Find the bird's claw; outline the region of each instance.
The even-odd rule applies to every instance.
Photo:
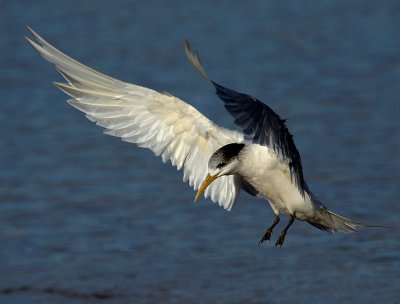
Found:
[[[283,244],[286,236],[286,233],[281,233],[279,236],[279,237],[276,242],[274,247],[278,248],[282,247]]]
[[[272,229],[270,229],[272,230],[268,229],[262,238],[259,242],[258,245],[259,245],[265,241],[268,242],[270,240],[273,233]]]

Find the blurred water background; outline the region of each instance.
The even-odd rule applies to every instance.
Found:
[[[82,114],[65,103],[66,96],[51,85],[62,78],[24,40],[29,25],[60,49],[86,64],[114,77],[162,91],[168,91],[192,104],[220,125],[233,127],[231,118],[213,92],[212,87],[192,70],[183,53],[183,40],[188,37],[202,55],[203,64],[214,79],[234,89],[252,94],[267,103],[286,119],[302,156],[305,176],[311,188],[332,210],[350,218],[383,225],[398,225],[400,209],[400,144],[400,1],[86,1],[27,1],[1,0],[0,5],[0,142],[0,303],[376,303],[400,303],[400,230],[365,229],[358,234],[329,236],[302,222],[295,222],[282,249],[271,248],[273,244],[256,246],[273,217],[268,203],[243,194],[230,214],[204,198],[193,205],[194,190],[181,182],[182,174],[154,157],[151,152],[102,134],[101,129],[88,122]]]

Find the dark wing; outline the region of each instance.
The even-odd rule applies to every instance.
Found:
[[[242,178],[240,178],[240,183],[241,189],[242,189],[246,192],[252,196],[258,196],[259,192],[250,184],[247,182]]]
[[[307,187],[304,181],[301,159],[300,155],[294,143],[293,138],[286,126],[285,121],[268,106],[251,95],[240,93],[222,86],[210,79],[202,66],[197,52],[193,52],[190,48],[189,43],[185,40],[185,52],[191,64],[200,75],[211,82],[216,89],[216,93],[225,102],[225,107],[235,119],[235,124],[239,127],[243,129],[244,134],[251,138],[253,143],[267,146],[273,149],[282,160],[287,161],[290,169],[292,180],[302,194],[304,196],[304,191]]]

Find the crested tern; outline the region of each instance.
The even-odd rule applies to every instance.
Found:
[[[160,93],[148,88],[123,82],[100,73],[72,59],[54,47],[28,27],[37,41],[25,37],[44,59],[54,64],[57,70],[65,79],[66,83],[54,82],[56,86],[70,96],[68,103],[84,113],[89,120],[106,129],[105,134],[119,137],[124,141],[134,143],[141,147],[150,149],[165,162],[170,161],[178,170],[183,169],[183,180],[198,191],[195,197],[195,201],[203,194],[227,210],[231,209],[237,198],[240,190],[267,200],[275,215],[274,220],[260,240],[259,244],[270,239],[282,213],[289,214],[289,221],[277,239],[275,246],[282,247],[288,230],[295,220],[305,221],[317,228],[331,233],[338,232],[355,232],[357,226],[372,227],[366,224],[343,217],[332,212],[311,192],[303,177],[301,158],[283,119],[268,106],[253,96],[229,89],[213,81],[207,74],[201,64],[198,53],[191,50],[189,43],[185,40],[184,47],[187,58],[196,71],[214,86],[217,94],[241,131],[231,130],[216,125],[193,107],[180,99],[168,93]]]

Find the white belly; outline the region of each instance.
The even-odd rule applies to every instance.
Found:
[[[241,165],[238,172],[249,183],[265,198],[269,201],[275,213],[280,212],[288,213],[294,215],[301,220],[305,216],[309,216],[313,214],[313,206],[307,194],[303,197],[291,180],[290,173],[288,165],[277,157],[273,150],[267,147],[256,144],[250,144],[244,148],[244,156],[241,160]]]

